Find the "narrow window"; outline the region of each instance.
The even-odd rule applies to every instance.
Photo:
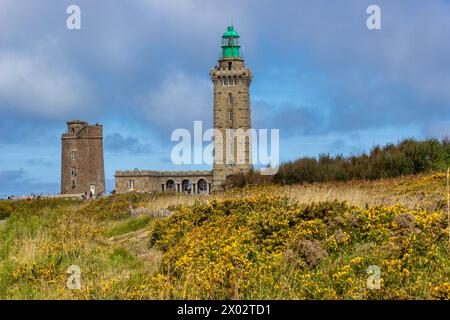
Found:
[[[129,180],[128,183],[128,189],[130,190],[134,190],[134,180]]]
[[[231,70],[232,68],[232,62],[228,62],[228,70]]]
[[[229,78],[228,81],[228,86],[231,86],[231,80],[233,79]]]
[[[71,160],[76,160],[77,158],[77,151],[71,151]]]
[[[72,167],[71,170],[71,174],[72,176],[76,176],[77,174],[77,172],[76,167]]]
[[[75,180],[72,180],[72,189],[75,189],[76,187],[76,185]]]
[[[228,103],[231,104],[233,103],[233,100],[232,93],[229,93],[228,96]]]

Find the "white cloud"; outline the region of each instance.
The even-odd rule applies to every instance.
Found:
[[[192,128],[194,120],[201,120],[205,121],[205,125],[211,123],[212,113],[212,83],[205,78],[195,76],[191,76],[181,72],[178,72],[164,80],[158,88],[152,89],[144,99],[144,103],[141,106],[144,110],[145,115],[152,125],[162,130],[166,134],[177,128],[183,127],[186,128]]]
[[[0,53],[0,102],[0,110],[11,109],[13,108],[16,112],[28,115],[35,115],[50,118],[58,118],[73,113],[77,109],[82,110],[87,107],[84,103],[89,95],[87,86],[81,76],[72,70],[66,69],[60,64],[50,61],[41,55],[33,56],[22,55],[17,53]]]

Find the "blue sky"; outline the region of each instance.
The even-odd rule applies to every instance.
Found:
[[[450,2],[442,0],[417,1],[413,0],[370,1],[360,0],[269,1],[265,0],[230,1],[202,0],[96,0],[53,1],[49,0],[0,0],[0,194],[59,193],[60,165],[60,137],[69,119],[80,119],[104,124],[105,166],[108,191],[113,190],[113,174],[116,169],[149,169],[170,170],[194,168],[176,166],[170,163],[170,133],[177,128],[193,128],[193,120],[202,120],[209,126],[212,121],[212,87],[208,72],[216,64],[220,51],[220,36],[232,21],[240,35],[246,61],[254,75],[251,91],[252,122],[256,128],[280,128],[280,153],[282,161],[322,153],[355,154],[369,150],[373,145],[394,142],[407,137],[441,137],[450,134]],[[366,9],[371,3],[381,6],[382,30],[369,31],[366,27]],[[71,3],[81,6],[82,29],[70,31],[66,27],[66,9]]]

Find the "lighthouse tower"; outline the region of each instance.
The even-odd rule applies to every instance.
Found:
[[[229,26],[222,37],[222,54],[218,61],[218,65],[210,71],[211,78],[214,88],[214,117],[213,121],[216,132],[214,139],[213,188],[217,188],[223,184],[228,176],[240,172],[247,172],[252,169],[251,160],[251,140],[250,95],[249,90],[252,78],[252,74],[249,68],[245,64],[241,54],[239,41],[240,35],[234,30],[233,26]]]

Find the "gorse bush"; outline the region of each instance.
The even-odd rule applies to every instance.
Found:
[[[156,222],[151,235],[150,245],[157,247],[164,252],[158,281],[152,280],[151,288],[165,292],[165,297],[200,299],[278,298],[315,299],[366,299],[429,298],[442,296],[442,285],[449,275],[446,244],[446,219],[444,213],[430,213],[420,210],[411,211],[399,205],[387,207],[383,206],[363,209],[338,202],[330,202],[302,205],[291,203],[285,198],[262,196],[214,201],[204,204],[198,203],[191,207],[178,206],[176,215]],[[367,268],[371,265],[378,265],[383,272],[379,290],[367,289]]]
[[[14,209],[13,206],[5,201],[0,201],[0,219],[4,219],[10,216],[12,213]]]
[[[447,219],[440,204],[423,206],[425,200],[431,203],[446,199],[445,174],[441,174],[379,181],[323,184],[327,187],[320,192],[316,185],[284,186],[275,185],[231,189],[218,195],[199,197],[159,194],[126,194],[90,201],[35,200],[31,201],[5,201],[4,211],[10,216],[0,225],[0,299],[300,299],[450,299],[450,269],[448,257]],[[385,202],[349,204],[342,195],[335,202],[328,196],[330,188],[339,189],[350,198],[355,191],[365,189],[364,202],[379,196],[376,191],[390,198]],[[173,210],[175,214],[163,219],[146,216],[130,217],[130,206]],[[67,288],[68,268],[73,265],[81,267],[81,287],[78,291]],[[370,289],[367,285],[371,265],[380,268],[379,289]],[[296,190],[299,195],[311,189],[320,195],[314,198],[297,198],[286,191]]]
[[[266,176],[262,176],[255,172],[251,172],[246,175],[238,175],[229,179],[229,184],[240,187],[246,184],[262,184],[271,183],[289,184],[334,181],[345,181],[356,179],[373,180],[383,178],[389,178],[407,175],[429,172],[446,171],[450,164],[450,140],[446,139],[441,141],[434,139],[419,141],[408,139],[395,144],[389,144],[383,147],[377,146],[372,149],[369,154],[346,157],[341,155],[333,156],[326,154],[321,155],[317,158],[309,157],[288,162],[281,165],[277,174],[270,179]]]

